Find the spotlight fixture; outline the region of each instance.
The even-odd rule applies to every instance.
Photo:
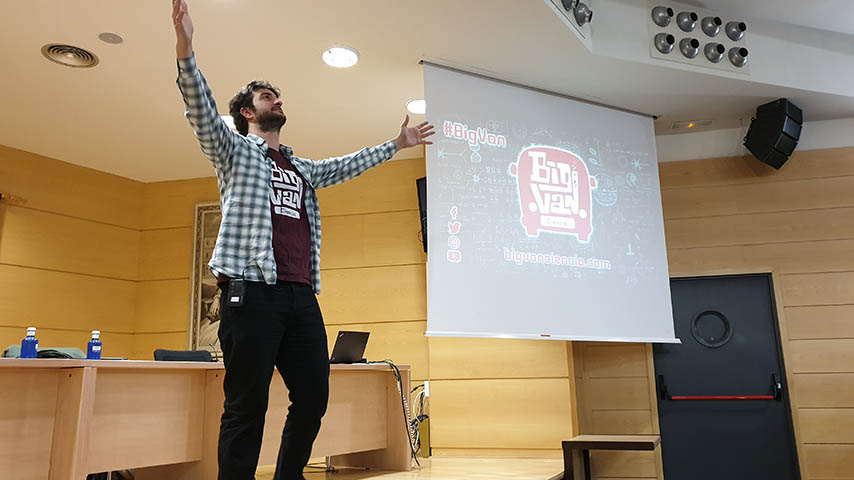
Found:
[[[683,38],[679,43],[679,48],[682,54],[687,58],[691,59],[696,57],[699,53],[699,49],[700,43],[697,39],[693,38]]]
[[[748,49],[743,47],[734,47],[729,50],[728,55],[730,62],[735,66],[739,68],[743,67],[747,63]]]
[[[680,12],[677,16],[676,22],[680,29],[685,32],[691,32],[695,29],[698,16],[695,12]]]
[[[654,23],[660,27],[664,27],[668,26],[671,20],[674,15],[673,9],[669,7],[657,6],[652,9],[652,18]]]
[[[727,36],[733,41],[738,41],[742,39],[744,35],[744,33],[747,29],[747,25],[743,22],[732,21],[727,23],[724,29]]]
[[[99,62],[98,57],[91,52],[75,46],[59,44],[47,44],[42,47],[41,51],[44,57],[53,62],[65,66],[75,68],[90,68],[96,66]]]
[[[335,46],[323,52],[322,57],[323,60],[327,65],[338,68],[347,68],[353,66],[358,62],[359,56],[358,52],[354,49],[346,46]]]
[[[675,43],[675,38],[672,34],[664,33],[658,33],[654,38],[654,45],[657,50],[663,54],[669,54],[672,50]]]
[[[656,59],[749,75],[751,68],[748,63],[748,46],[747,23],[738,17],[728,16],[722,12],[718,12],[692,7],[682,7],[677,4],[668,5],[660,0],[650,0],[648,10],[635,11],[638,16],[646,15],[645,23],[647,27],[647,43],[650,57]],[[576,5],[578,1],[562,0],[566,4]],[[590,3],[594,0],[584,0]]]
[[[712,42],[705,45],[704,49],[704,53],[707,59],[713,63],[720,63],[724,56],[726,49],[722,44]]]
[[[720,26],[722,25],[722,21],[720,17],[715,16],[715,17],[708,16],[703,18],[701,22],[701,28],[705,34],[710,37],[714,37],[718,35],[720,31]]]
[[[574,15],[575,20],[580,27],[592,21],[593,11],[584,3],[579,0],[561,0],[563,6],[566,11],[571,11]]]
[[[426,101],[423,99],[413,99],[406,102],[406,107],[409,112],[415,114],[426,114]]]

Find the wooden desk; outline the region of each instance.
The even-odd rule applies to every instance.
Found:
[[[580,435],[562,442],[564,465],[564,471],[549,480],[573,480],[575,474],[574,470],[573,457],[575,451],[580,451],[582,455],[584,476],[585,480],[591,480],[590,459],[589,450],[629,450],[652,451],[660,444],[660,436],[656,435]]]
[[[39,359],[0,359],[0,477],[21,480],[84,480],[89,473],[136,468],[136,479],[205,480],[216,478],[218,430],[224,399],[222,384],[224,371],[222,363]],[[409,441],[394,374],[387,365],[331,365],[329,407],[312,452],[312,457],[333,456],[333,464],[361,466],[389,470],[410,470]],[[288,403],[287,392],[277,372],[273,378],[259,465],[275,464]],[[410,367],[400,365],[404,394],[409,395]]]

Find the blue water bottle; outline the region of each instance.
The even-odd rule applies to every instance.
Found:
[[[21,346],[20,358],[37,358],[38,341],[35,336],[36,332],[36,327],[28,327],[27,332],[27,336],[23,340]]]
[[[92,339],[88,342],[87,353],[87,359],[101,359],[101,354],[102,344],[99,338],[100,336],[100,331],[96,330],[92,330]]]

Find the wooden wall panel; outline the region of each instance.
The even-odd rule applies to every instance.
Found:
[[[665,230],[668,248],[680,248],[764,244],[787,242],[817,241],[847,239],[854,237],[854,208],[836,208],[804,212],[786,212],[713,217],[702,217],[665,220]]]
[[[4,192],[3,204],[25,206],[32,209],[134,229],[140,229],[143,184],[132,180],[0,145],[0,192]],[[14,200],[10,195],[21,200]]]
[[[854,271],[854,255],[849,255],[854,249],[854,239],[838,240],[798,242],[749,245],[738,245],[718,247],[668,248],[668,260],[671,276],[675,277],[692,275],[698,272],[709,274],[719,271],[737,271],[754,272],[772,269],[778,274],[842,272]]]
[[[431,445],[436,449],[451,448],[465,449],[476,448],[517,448],[560,449],[560,441],[571,434],[571,428],[568,378],[557,379],[440,380],[431,382]]]
[[[847,408],[843,409],[801,409],[799,416],[800,431],[802,441],[809,444],[854,444],[854,409]]]
[[[354,268],[369,265],[402,265],[425,264],[426,258],[418,233],[420,229],[420,219],[418,209],[395,212],[327,217],[322,220],[323,238],[321,260],[321,269]]]
[[[804,340],[791,341],[789,344],[788,359],[792,373],[826,373],[830,372],[845,373],[854,371],[854,338],[842,339]]]
[[[650,434],[657,433],[657,429],[654,429],[651,421],[649,409],[635,410],[598,410],[594,409],[592,412],[592,434],[608,435],[611,434],[617,435],[634,434]]]
[[[145,230],[141,232],[139,261],[139,280],[144,281],[189,278],[193,244],[193,229],[189,227],[152,230]]]
[[[594,478],[600,479],[612,477],[618,478],[632,476],[638,478],[655,478],[657,474],[656,460],[653,452],[591,451],[591,469]]]
[[[322,294],[318,297],[326,324],[357,323],[403,320],[426,320],[426,265],[414,265],[383,267],[369,267],[358,269],[325,270],[321,273]]]
[[[805,457],[806,469],[811,479],[823,479],[846,480],[854,479],[854,445],[807,445],[805,449]]]
[[[833,305],[851,304],[854,300],[854,271],[819,274],[789,275],[782,276],[783,304],[787,306]]]
[[[589,408],[594,411],[599,410],[644,410],[649,411],[651,407],[649,397],[649,381],[647,377],[619,378],[589,378],[585,385],[585,401],[589,404]]]
[[[568,374],[565,342],[557,341],[495,339],[430,337],[428,341],[430,352],[431,377],[436,380],[447,379],[549,378],[560,377],[566,378]]]
[[[790,388],[793,390],[798,400],[798,406],[803,409],[810,408],[831,408],[835,407],[848,408],[854,408],[854,373],[817,373],[815,374],[797,374],[793,376],[793,382]]]
[[[0,265],[0,320],[4,326],[21,328],[19,333],[25,334],[27,325],[39,328],[93,330],[132,333],[135,313],[136,282],[107,279],[97,277],[4,265]],[[12,343],[20,342],[23,337],[16,334]]]
[[[129,356],[131,352],[139,262],[141,191],[141,183],[37,155],[0,146],[0,189],[4,194],[0,209],[0,346],[19,345],[28,326],[36,326],[41,347],[73,346],[85,351],[92,329],[102,330],[105,356]]]
[[[193,226],[195,205],[199,203],[219,202],[219,192],[213,168],[211,168],[211,177],[195,179],[164,182],[157,182],[144,184],[141,223],[142,230],[147,230]]]
[[[712,186],[746,184],[759,184],[767,182],[778,182],[790,180],[815,179],[854,175],[854,164],[850,161],[854,154],[854,147],[837,148],[794,152],[784,169],[778,170],[758,161],[750,155],[745,156],[673,162],[659,164],[660,180],[662,190],[699,186]]]
[[[178,280],[171,280],[140,282],[138,288],[136,321],[134,331],[138,333],[172,332],[187,331],[189,319],[189,280],[180,279]]]
[[[645,345],[641,344],[635,344],[615,345],[590,343],[586,345],[584,368],[585,377],[592,378],[647,377]]]
[[[0,263],[58,271],[80,273],[124,280],[136,280],[138,276],[138,256],[140,231],[62,215],[8,205],[4,212],[0,245]]]
[[[850,195],[854,188],[854,176],[843,176],[813,179],[802,179],[761,183],[718,186],[701,186],[690,188],[662,189],[662,204],[668,219],[734,215],[741,214],[807,210],[846,207],[854,207],[854,196]]]
[[[786,307],[785,312],[789,340],[810,339],[854,338],[854,305],[833,305],[823,306]]]

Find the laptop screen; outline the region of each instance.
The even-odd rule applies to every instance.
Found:
[[[369,335],[369,332],[346,331],[340,331],[337,336],[330,359],[330,363],[359,363],[365,361],[364,354]]]

